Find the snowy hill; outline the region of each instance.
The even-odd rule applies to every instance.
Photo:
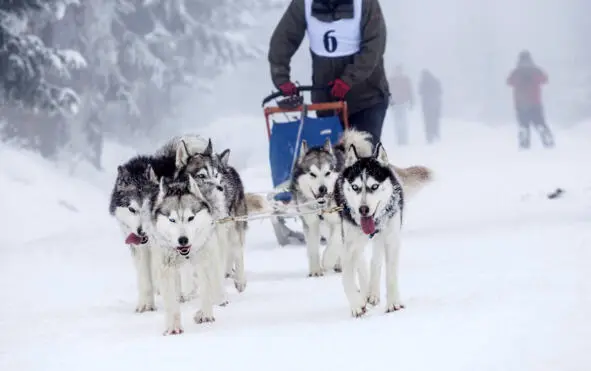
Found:
[[[558,149],[517,152],[514,128],[491,129],[476,123],[445,122],[444,143],[431,147],[423,146],[416,131],[413,146],[402,149],[393,147],[388,125],[384,135],[390,160],[398,165],[424,164],[436,170],[436,181],[409,202],[401,255],[401,292],[407,308],[385,316],[382,305],[373,309],[365,319],[351,319],[338,274],[316,279],[307,278],[305,250],[300,247],[277,248],[269,222],[252,222],[247,238],[247,290],[240,295],[230,288],[230,306],[216,309],[216,323],[198,326],[190,320],[199,300],[183,304],[184,335],[164,337],[162,303],[157,297],[158,312],[135,314],[135,284],[132,262],[115,223],[108,214],[108,199],[117,166],[135,151],[111,144],[106,149],[106,174],[77,169],[73,174],[34,155],[5,146],[0,147],[0,180],[3,232],[0,238],[0,288],[4,298],[0,311],[0,370],[150,370],[177,369],[237,370],[246,367],[272,371],[388,369],[407,370],[536,370],[588,370],[591,360],[589,354],[591,283],[588,266],[591,259],[591,176],[588,163],[591,153],[589,124],[557,132]],[[262,191],[270,187],[263,123],[259,118],[231,117],[211,125],[203,134],[232,149],[248,190]],[[252,128],[251,141],[225,133],[229,124]],[[567,190],[562,198],[550,201],[544,196],[558,186]]]

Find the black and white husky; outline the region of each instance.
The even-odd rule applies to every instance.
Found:
[[[337,205],[341,207],[342,230],[340,255],[342,267],[342,282],[353,316],[358,317],[366,313],[367,304],[376,305],[380,302],[380,280],[382,264],[385,256],[386,274],[386,312],[392,312],[403,308],[398,287],[398,263],[401,243],[400,236],[405,199],[401,181],[389,162],[384,148],[379,142],[372,156],[366,157],[360,155],[355,146],[350,146],[346,157],[345,168],[336,182],[334,198]],[[373,252],[368,276],[367,264],[364,257],[364,249],[373,240]]]
[[[117,176],[110,200],[109,211],[117,220],[125,242],[129,247],[136,271],[138,295],[138,299],[135,311],[139,313],[155,310],[154,294],[158,279],[158,257],[148,236],[145,215],[145,204],[158,190],[158,184],[160,176],[171,176],[175,170],[174,157],[168,156],[145,156],[141,155],[133,158],[118,167]]]

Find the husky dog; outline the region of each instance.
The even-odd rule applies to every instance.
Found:
[[[216,282],[219,276],[216,258],[217,236],[215,232],[215,219],[212,206],[202,193],[196,181],[189,175],[182,174],[174,178],[161,177],[157,194],[150,203],[150,228],[147,232],[161,251],[162,260],[161,275],[161,292],[164,302],[166,321],[165,335],[182,333],[180,304],[177,298],[179,294],[179,270],[182,265],[189,264],[193,265],[197,272],[197,278],[201,301],[201,310],[196,313],[194,319],[196,323],[210,322],[214,321],[213,306],[215,298]]]
[[[136,271],[138,291],[138,302],[135,311],[139,313],[155,310],[154,297],[154,287],[157,282],[157,256],[153,253],[152,244],[146,232],[146,227],[143,213],[145,204],[158,190],[158,182],[159,176],[173,175],[175,169],[174,156],[136,156],[118,167],[118,173],[111,196],[109,210],[110,214],[115,217],[125,238],[125,243],[129,245]]]
[[[125,238],[125,243],[129,245],[136,270],[138,290],[138,303],[136,307],[136,312],[155,311],[154,298],[158,283],[159,250],[154,248],[146,233],[146,225],[149,221],[145,214],[147,202],[158,193],[159,182],[161,177],[172,177],[175,173],[177,167],[175,162],[178,144],[182,141],[195,152],[203,150],[208,141],[198,135],[184,135],[186,136],[173,138],[151,156],[143,155],[136,156],[118,167],[117,176],[111,196],[109,210],[110,214],[115,217]],[[179,301],[185,301],[191,294],[179,296]]]
[[[209,188],[210,192],[203,192],[206,198],[215,197],[215,208],[216,214],[219,218],[243,216],[248,215],[248,206],[249,200],[254,209],[260,210],[264,203],[254,195],[246,197],[241,179],[237,171],[228,164],[230,151],[228,148],[220,154],[215,154],[210,140],[204,152],[197,154],[192,154],[186,147],[180,146],[177,153],[177,164],[179,168],[179,174],[190,174],[196,179],[200,186]],[[235,286],[238,292],[243,292],[247,284],[244,272],[244,244],[247,225],[246,221],[229,221],[217,226],[220,258],[220,264],[226,277],[233,276]]]
[[[221,229],[225,228],[224,234],[227,238],[225,272],[225,277],[233,277],[235,287],[238,292],[244,292],[247,283],[244,270],[244,253],[245,237],[248,226],[247,221],[234,221],[221,225]],[[221,184],[223,188],[225,197],[225,212],[232,217],[248,216],[248,203],[241,178],[235,168],[229,165],[229,161],[230,149],[225,149],[221,154],[216,155],[217,161],[221,174]],[[252,195],[248,199],[255,202],[255,207],[257,200]]]
[[[398,289],[398,261],[400,245],[400,233],[405,199],[402,184],[397,174],[393,171],[383,146],[379,142],[373,155],[369,157],[360,156],[354,145],[349,147],[343,172],[336,181],[334,200],[341,207],[340,216],[342,220],[342,244],[340,254],[342,266],[342,279],[344,290],[350,305],[352,316],[359,317],[366,313],[366,304],[377,305],[380,299],[380,279],[384,253],[386,265],[386,312],[396,311],[403,308]],[[363,254],[366,245],[373,239],[373,251],[368,282],[367,265]]]
[[[335,205],[332,197],[335,181],[344,168],[348,149],[353,144],[359,157],[369,157],[374,153],[370,133],[349,129],[344,131],[338,143],[332,147],[328,139],[323,146],[318,148],[308,148],[306,141],[302,141],[299,156],[290,185],[290,190],[294,196],[294,201],[301,211],[310,211],[314,202],[329,209]],[[338,256],[338,244],[331,244],[331,240],[340,236],[340,219],[330,214],[320,216],[312,214],[302,216],[309,264],[309,276],[322,276],[324,270],[332,268],[336,272],[341,271]],[[432,172],[429,168],[422,166],[413,166],[406,168],[401,168],[390,164],[391,168],[397,175],[406,193],[414,195],[426,184],[432,180]],[[320,236],[320,226],[322,221],[326,222],[328,229],[327,247],[324,251],[321,265],[319,256]]]
[[[289,188],[295,203],[300,211],[305,212],[314,210],[318,204],[324,207],[334,207],[332,198],[335,182],[344,166],[345,160],[344,148],[353,145],[365,154],[370,155],[372,150],[372,145],[366,133],[354,130],[346,130],[343,134],[339,143],[333,147],[328,137],[323,146],[316,148],[309,148],[306,141],[302,141],[298,159],[293,174]],[[328,225],[329,229],[328,247],[325,253],[331,248],[330,241],[340,230],[338,215],[329,213],[322,217],[315,214],[301,215],[307,248],[309,277],[318,277],[323,275],[323,268],[321,267],[319,251],[320,247],[320,227],[323,220]],[[332,267],[336,272],[341,270],[336,261]]]

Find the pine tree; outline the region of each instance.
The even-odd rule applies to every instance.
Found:
[[[68,6],[74,0],[28,0],[26,1],[0,1],[0,83],[2,94],[0,94],[0,114],[5,124],[2,128],[2,135],[12,139],[19,138],[24,140],[24,144],[38,150],[47,157],[55,156],[62,134],[62,122],[61,117],[75,115],[81,106],[78,94],[70,86],[72,73],[86,67],[86,62],[76,50],[55,48],[48,44],[50,34],[44,32],[47,26],[62,17]]]
[[[60,50],[46,46],[40,37],[31,32],[32,22],[44,21],[60,15],[68,4],[68,0],[60,1],[38,0],[25,0],[23,1],[0,1],[0,68],[1,74],[0,83],[5,94],[3,96],[5,103],[11,103],[38,110],[59,111],[74,113],[78,110],[79,98],[75,91],[66,86],[50,82],[52,75],[67,79],[70,75],[70,70],[85,67],[87,62],[74,50]]]

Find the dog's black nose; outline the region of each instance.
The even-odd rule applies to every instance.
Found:
[[[137,235],[140,236],[144,235],[144,232],[141,226],[137,228]]]
[[[359,212],[361,215],[362,216],[367,216],[370,212],[370,210],[368,206],[364,205],[359,207]]]
[[[322,196],[326,195],[327,191],[327,187],[325,185],[321,185],[318,190],[319,191],[319,195]]]
[[[188,237],[182,236],[178,238],[178,242],[180,246],[185,246],[189,243],[189,239],[187,238]]]

